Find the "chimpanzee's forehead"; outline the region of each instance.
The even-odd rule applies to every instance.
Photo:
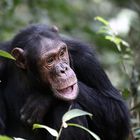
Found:
[[[67,45],[63,42],[63,41],[55,39],[45,38],[44,37],[41,41],[41,54],[45,54],[43,53],[48,52],[54,50],[56,51],[60,49],[62,47]]]
[[[41,40],[41,44],[42,48],[46,49],[48,51],[54,49],[56,49],[62,46],[66,45],[63,41],[55,39],[44,38]]]

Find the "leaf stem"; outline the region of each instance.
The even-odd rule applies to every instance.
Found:
[[[60,129],[58,133],[58,137],[56,137],[56,140],[59,140],[61,134],[64,126],[63,125],[63,121],[60,128]],[[70,105],[68,111],[71,110],[72,106],[73,105]]]
[[[62,132],[63,126],[63,124],[62,124],[58,133],[58,137],[56,137],[56,140],[59,140],[60,136]]]

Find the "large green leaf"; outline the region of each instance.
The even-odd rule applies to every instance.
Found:
[[[9,53],[5,51],[1,50],[0,51],[0,56],[14,60],[16,59]]]
[[[14,140],[12,138],[5,136],[0,135],[0,140]]]
[[[104,25],[108,26],[109,24],[110,23],[101,17],[97,16],[96,18],[95,16],[95,20],[97,20],[104,24]]]
[[[100,140],[100,138],[94,133],[88,129],[80,125],[71,123],[66,124],[69,126],[72,126],[80,128],[88,132],[91,136],[97,140]]]
[[[14,136],[14,140],[25,140],[27,139],[19,138],[15,138]]]
[[[76,117],[82,116],[85,115],[90,115],[88,116],[92,117],[92,114],[85,111],[83,111],[79,109],[73,109],[71,110],[70,110],[63,115],[62,121],[65,122]]]
[[[33,127],[33,129],[42,128],[46,129],[52,136],[57,137],[58,137],[58,132],[56,130],[44,125],[36,124],[34,124]]]

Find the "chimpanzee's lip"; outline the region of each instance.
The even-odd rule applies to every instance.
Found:
[[[60,98],[64,100],[72,100],[76,99],[76,98],[78,94],[78,86],[77,82],[65,88],[61,89],[56,89],[56,91],[55,95]]]
[[[68,86],[60,89],[56,89],[57,91],[61,91],[66,90],[69,88],[73,88],[74,85],[78,83],[74,83],[74,84]]]

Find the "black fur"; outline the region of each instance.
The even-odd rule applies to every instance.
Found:
[[[88,45],[72,39],[68,39],[63,37],[59,37],[57,33],[52,30],[45,25],[34,25],[27,28],[17,35],[12,42],[8,43],[1,44],[1,49],[7,50],[9,52],[15,47],[21,47],[28,52],[29,67],[30,66],[32,70],[29,72],[25,72],[16,67],[13,61],[1,58],[0,77],[2,79],[0,95],[0,134],[3,134],[16,137],[20,137],[25,138],[29,140],[54,140],[55,138],[50,135],[50,134],[43,130],[37,130],[33,131],[27,124],[26,126],[26,121],[31,122],[39,122],[59,130],[61,123],[61,119],[63,115],[69,108],[70,105],[72,108],[76,108],[84,110],[93,114],[93,120],[86,116],[80,117],[70,121],[72,122],[80,124],[86,127],[95,133],[103,140],[124,140],[128,137],[129,131],[129,115],[128,110],[119,92],[113,86],[105,73],[101,67],[98,61],[92,48]],[[36,68],[36,63],[38,56],[39,51],[38,40],[42,36],[50,38],[57,38],[65,42],[68,47],[72,65],[75,72],[78,78],[80,91],[78,96],[76,100],[72,102],[67,102],[61,101],[53,96],[52,91],[45,87],[41,85]],[[62,133],[60,140],[92,140],[93,138],[86,132],[78,128],[72,127],[67,127]]]

